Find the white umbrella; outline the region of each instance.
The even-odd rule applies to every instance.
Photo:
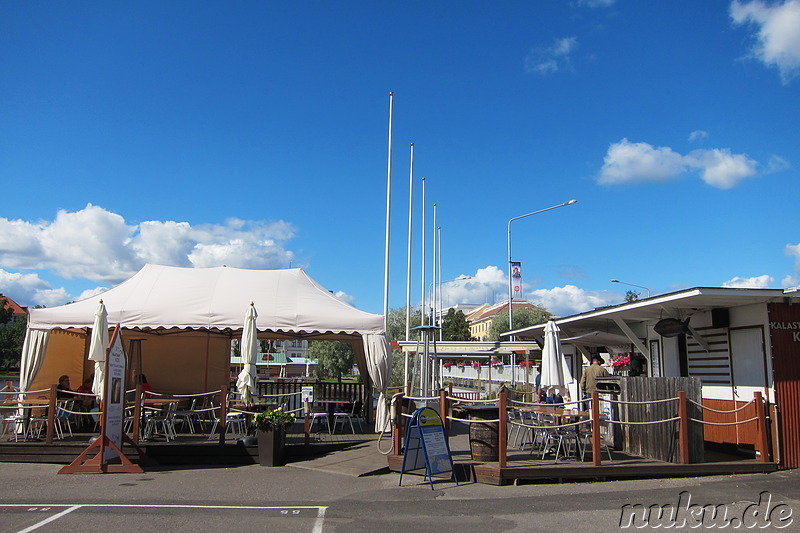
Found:
[[[92,390],[102,401],[104,392],[104,383],[105,379],[104,375],[106,355],[109,343],[107,311],[102,300],[100,300],[95,315],[95,321],[92,329],[88,359],[95,362],[94,378]]]
[[[242,338],[240,349],[241,359],[244,365],[243,370],[238,374],[237,388],[241,394],[243,403],[250,404],[253,392],[255,390],[256,362],[258,351],[258,346],[256,322],[257,314],[253,302],[250,307],[245,316]]]
[[[542,353],[542,366],[540,387],[545,390],[556,389],[560,392],[562,389],[566,391],[568,385],[573,379],[563,354],[560,342],[560,329],[556,324],[554,320],[550,320],[545,327],[544,347]]]

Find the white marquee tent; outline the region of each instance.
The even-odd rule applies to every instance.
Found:
[[[97,302],[101,297],[108,312],[108,325],[121,324],[124,341],[141,340],[144,373],[158,375],[159,387],[175,394],[210,390],[229,383],[230,340],[242,334],[244,313],[252,302],[258,310],[257,326],[259,339],[343,340],[352,342],[361,372],[384,396],[391,368],[391,355],[385,333],[383,316],[360,311],[343,302],[313,280],[301,269],[269,270],[251,270],[223,267],[202,269],[147,265],[131,278],[97,297],[53,308],[31,309],[21,365],[21,386],[25,391],[48,385],[60,374],[84,374],[88,334],[93,325]],[[376,427],[381,427],[389,413],[382,398],[379,402]]]

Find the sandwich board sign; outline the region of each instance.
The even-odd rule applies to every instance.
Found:
[[[125,400],[124,394],[126,366],[126,359],[122,344],[120,324],[117,324],[112,334],[106,354],[105,368],[104,399],[101,405],[101,432],[99,437],[93,442],[71,463],[61,468],[58,473],[143,473],[141,467],[131,462],[122,451],[123,441],[135,447],[141,459],[146,457],[143,452],[123,431]],[[89,456],[95,451],[95,456]]]
[[[453,480],[458,484],[453,465],[452,457],[444,430],[442,419],[437,411],[429,407],[421,407],[415,411],[410,420],[407,427],[403,461],[400,474],[400,484],[402,484],[402,476],[406,472],[425,468],[425,475],[433,489],[433,475],[451,472]]]

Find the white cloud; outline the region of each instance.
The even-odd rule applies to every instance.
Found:
[[[691,132],[688,139],[689,141],[693,142],[708,138],[709,134],[708,132],[701,130],[697,130],[692,132]]]
[[[567,69],[571,69],[571,55],[578,45],[577,37],[566,37],[565,38],[555,39],[552,45],[548,47],[536,48],[531,50],[525,60],[525,68],[527,72],[532,72],[544,75],[551,74],[560,70]]]
[[[606,291],[587,291],[573,285],[566,285],[562,287],[555,287],[551,289],[538,289],[528,293],[528,300],[541,305],[556,316],[566,316],[621,302],[624,298],[617,294]]]
[[[355,299],[355,297],[346,293],[342,291],[336,291],[334,294],[335,297],[340,300],[350,305],[354,305]]]
[[[787,255],[794,256],[795,262],[794,268],[795,270],[794,275],[787,275],[782,281],[783,287],[792,287],[800,285],[800,243],[794,245],[790,244],[786,245],[785,251]]]
[[[702,180],[709,185],[723,189],[728,189],[738,185],[743,179],[758,175],[758,163],[743,154],[733,154],[729,149],[711,149],[695,150],[687,155],[682,155],[668,147],[655,147],[647,143],[631,143],[624,137],[621,141],[610,146],[604,159],[604,163],[597,180],[601,184],[643,183],[675,180],[693,171],[698,172]]]
[[[505,272],[496,266],[488,266],[479,269],[471,276],[461,275],[458,279],[441,284],[442,299],[445,306],[460,304],[475,304],[487,302],[491,303],[507,299],[508,291],[508,278]]]
[[[95,297],[109,290],[109,287],[96,287],[96,288],[84,290],[79,296],[75,298],[75,301],[80,301]]]
[[[75,212],[59,211],[53,221],[28,221],[0,218],[0,268],[12,268],[24,271],[48,270],[65,279],[81,278],[105,284],[114,284],[125,280],[147,263],[181,266],[211,267],[224,265],[245,268],[280,268],[288,266],[294,257],[291,251],[285,250],[285,243],[295,235],[293,226],[283,221],[270,223],[230,219],[221,225],[203,225],[193,226],[186,222],[162,221],[146,221],[137,225],[125,223],[124,217],[88,203],[84,209]],[[23,277],[28,285],[23,286],[18,279],[14,285],[27,300],[46,305],[66,302],[70,296],[65,289],[53,289],[35,274],[7,274],[5,283],[11,283],[9,276],[34,276],[35,280]],[[90,297],[102,289],[96,289],[80,296]],[[34,293],[32,286],[37,284],[42,293]]]
[[[712,186],[723,189],[729,189],[736,186],[744,179],[757,174],[757,162],[742,154],[733,154],[728,150],[712,149],[710,150],[697,150],[692,152],[684,158],[688,165],[699,170],[702,180]]]
[[[43,280],[36,273],[21,274],[0,269],[0,292],[12,297],[19,305],[30,306],[38,305],[51,306],[63,304],[69,300],[69,295],[64,288],[53,289],[47,281]]]
[[[614,4],[616,0],[579,0],[578,3],[580,5],[585,5],[592,8],[609,7]]]
[[[674,179],[685,171],[685,164],[681,155],[666,147],[656,148],[647,143],[630,143],[626,137],[619,142],[611,145],[607,152],[598,182],[602,184],[614,184],[630,182],[641,182],[662,181]]]
[[[477,270],[475,274],[469,279],[460,279],[444,284],[442,288],[444,305],[449,306],[461,303],[465,304],[494,303],[508,300],[508,280],[507,273],[496,266],[488,266]],[[525,292],[527,300],[544,306],[552,313],[558,316],[564,316],[589,310],[594,308],[621,302],[624,298],[618,294],[605,291],[586,291],[573,285],[548,289],[541,289]]]
[[[737,276],[723,283],[722,286],[728,288],[768,288],[774,280],[770,275],[762,275],[760,276],[745,278]]]
[[[775,67],[778,71],[785,85],[800,73],[800,0],[788,0],[784,2],[770,5],[758,0],[743,3],[735,0],[730,7],[730,14],[733,21],[736,25],[750,24],[757,26],[756,42],[750,51],[751,55],[769,67]]]

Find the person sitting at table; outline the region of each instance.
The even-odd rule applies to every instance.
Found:
[[[87,413],[95,407],[95,396],[76,396],[76,407],[80,410]],[[83,382],[76,392],[89,395],[93,394],[92,387],[94,379],[94,374],[90,374]],[[81,426],[85,426],[88,425],[88,416],[81,416]]]
[[[74,397],[72,389],[70,387],[70,379],[68,375],[63,375],[59,377],[59,382],[57,388],[57,399],[73,399]]]
[[[152,389],[150,385],[147,380],[146,376],[143,374],[139,374],[138,379],[141,384],[142,391],[145,393],[149,393]]]
[[[152,390],[150,384],[149,384],[145,375],[140,373],[136,378],[136,382],[141,384],[141,388],[144,396],[147,397],[151,395],[147,394]],[[132,391],[127,392],[125,397],[126,401],[131,402],[135,399],[135,393],[136,392]]]
[[[558,389],[553,388],[548,391],[546,398],[545,403],[550,404],[563,404],[564,400]]]

